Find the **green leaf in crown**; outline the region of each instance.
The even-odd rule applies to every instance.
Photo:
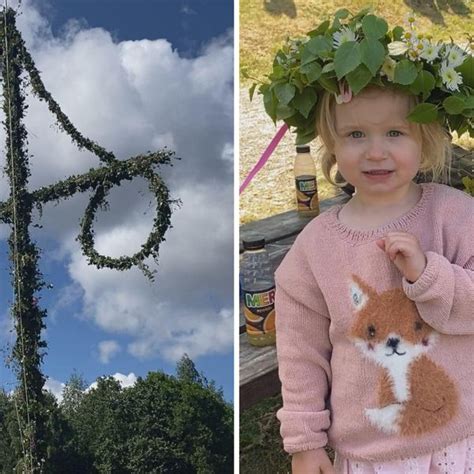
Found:
[[[419,123],[429,123],[437,120],[443,123],[447,129],[461,133],[467,130],[472,136],[474,128],[474,77],[473,36],[466,34],[467,44],[463,49],[452,40],[449,44],[433,40],[431,36],[418,34],[415,28],[415,18],[413,14],[406,15],[407,27],[396,26],[391,29],[385,20],[375,15],[370,7],[353,15],[348,9],[337,10],[333,19],[325,20],[302,38],[288,39],[275,56],[272,72],[262,84],[253,84],[250,91],[251,98],[258,85],[258,92],[264,95],[265,109],[274,122],[281,119],[297,133],[297,144],[309,143],[315,136],[316,132],[314,124],[318,99],[325,90],[334,94],[338,103],[349,100],[369,85],[374,84],[384,87],[393,87],[418,96],[420,103],[408,114],[408,120]]]

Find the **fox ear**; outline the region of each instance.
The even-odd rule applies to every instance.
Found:
[[[350,291],[351,301],[354,308],[359,311],[366,305],[368,298],[367,294],[365,293],[356,281],[352,280],[350,284]]]

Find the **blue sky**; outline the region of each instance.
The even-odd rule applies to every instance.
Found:
[[[224,0],[99,0],[31,2],[23,0],[18,24],[47,88],[78,129],[122,159],[164,146],[172,148],[183,159],[162,173],[174,197],[182,199],[183,205],[174,212],[166,243],[161,244],[157,283],[150,284],[139,271],[119,272],[88,267],[75,240],[88,197],[83,194],[59,205],[46,205],[42,219],[35,218],[44,228],[31,231],[42,251],[40,267],[46,281],[54,287],[42,292],[40,304],[48,310],[46,337],[49,349],[42,369],[54,391],[76,370],[91,384],[99,375],[118,374],[126,382],[155,369],[173,373],[176,359],[185,351],[194,359],[198,369],[224,389],[226,399],[232,400],[233,382],[232,331],[233,145],[232,3]],[[98,159],[88,153],[78,151],[58,129],[45,106],[29,96],[29,111],[26,120],[31,155],[31,189],[43,186],[98,165]],[[153,213],[145,183],[136,180],[111,192],[109,212],[100,213],[95,227],[98,251],[115,256],[133,253],[147,238]],[[7,313],[12,297],[8,271],[7,226],[0,224],[0,287],[1,347],[5,349],[14,342]],[[8,391],[15,383],[14,375],[1,364],[0,381]],[[0,202],[9,194],[4,176],[0,180]]]
[[[84,19],[90,27],[101,27],[111,32],[114,37],[121,41],[146,38],[150,39],[167,38],[180,53],[186,55],[195,55],[205,41],[223,34],[227,30],[233,27],[233,0],[50,0],[46,2],[38,2],[39,9],[49,18],[54,34],[59,34],[69,18]]]

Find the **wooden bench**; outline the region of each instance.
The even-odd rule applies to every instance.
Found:
[[[245,331],[245,321],[243,313],[242,301],[240,307],[240,355],[239,359],[240,365],[240,409],[244,410],[264,398],[275,395],[280,391],[280,384],[278,376],[278,369],[275,346],[269,346],[261,348],[249,345]],[[290,211],[241,226],[240,231],[240,251],[243,251],[242,242],[252,234],[257,233],[265,237],[267,247],[273,267],[276,269],[300,232],[311,218],[301,216],[295,211]],[[347,195],[341,194],[333,198],[321,201],[320,206],[321,212],[336,204],[344,203],[349,199]]]

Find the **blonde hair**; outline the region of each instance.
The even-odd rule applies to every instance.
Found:
[[[452,153],[451,144],[451,136],[438,121],[427,124],[421,124],[409,122],[410,126],[421,141],[421,159],[419,171],[427,176],[433,181],[448,181]],[[321,141],[321,145],[319,149],[322,171],[326,179],[332,184],[343,187],[346,183],[336,183],[331,176],[331,172],[337,163],[335,155],[330,151],[334,149],[334,144],[337,133],[335,127],[335,97],[333,93],[325,91],[318,102],[316,116],[316,129]],[[401,91],[391,88],[382,88],[370,85],[364,91],[371,89],[377,89],[383,91],[389,91],[395,94],[405,94]],[[408,94],[410,110],[419,103],[418,96]]]

